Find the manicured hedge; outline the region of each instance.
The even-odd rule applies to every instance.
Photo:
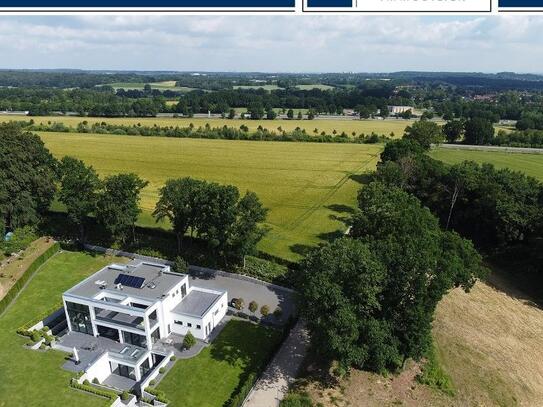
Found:
[[[24,286],[41,265],[42,265],[53,255],[61,248],[58,242],[54,244],[38,257],[34,261],[27,269],[24,273],[19,279],[11,288],[5,296],[0,302],[0,315],[4,312],[11,302],[15,299],[17,295]]]
[[[164,392],[160,390],[151,387],[147,387],[146,389],[145,387],[145,392],[146,392],[153,395],[158,401],[166,404],[169,404],[170,402],[166,397]]]
[[[118,398],[118,394],[112,391],[103,390],[90,385],[78,383],[76,379],[72,379],[70,383],[71,387],[76,389],[85,391],[101,397],[107,398],[113,401]]]

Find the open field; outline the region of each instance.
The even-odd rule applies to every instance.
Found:
[[[445,371],[450,375],[457,392],[455,399],[459,405],[534,406],[539,404],[543,398],[543,365],[539,357],[543,351],[543,311],[532,303],[508,295],[482,282],[478,282],[469,295],[458,289],[453,290],[438,306],[433,330],[436,343]],[[493,285],[497,281],[493,277]]]
[[[23,407],[68,406],[95,407],[110,405],[109,401],[69,388],[69,380],[74,375],[61,369],[66,354],[52,349],[45,352],[28,350],[23,347],[27,340],[17,335],[16,330],[22,325],[51,307],[61,299],[61,293],[105,265],[114,261],[124,261],[122,259],[82,253],[62,252],[48,260],[35,275],[20,295],[0,318],[0,380],[0,407]]]
[[[40,134],[46,145],[57,158],[66,155],[75,156],[92,165],[102,176],[120,172],[134,172],[149,181],[149,185],[142,193],[143,222],[149,225],[156,225],[149,215],[154,208],[159,189],[168,178],[188,176],[237,186],[243,194],[247,189],[256,192],[266,207],[270,209],[266,223],[271,229],[259,245],[260,249],[271,254],[290,259],[297,259],[306,246],[316,244],[338,230],[345,230],[345,225],[338,218],[345,217],[355,203],[359,183],[351,177],[374,169],[383,145],[333,144],[267,142],[164,138],[46,132]]]
[[[176,87],[176,81],[162,81],[160,82],[151,82],[147,83],[143,82],[119,82],[107,84],[104,86],[111,86],[116,90],[121,88],[125,90],[143,90],[145,85],[148,84],[150,85],[152,89],[165,90],[170,90],[180,92],[188,92],[194,90],[194,88],[184,87]]]
[[[210,346],[206,348],[196,357],[186,360],[178,360],[158,386],[172,402],[171,407],[191,406],[206,407],[222,407],[243,379],[250,373],[255,373],[266,361],[268,354],[273,350],[275,345],[280,338],[280,331],[243,321],[230,321]]]
[[[353,131],[359,134],[369,134],[373,132],[389,136],[392,131],[397,138],[402,135],[406,126],[413,124],[412,120],[391,119],[385,120],[352,120],[328,119],[306,120],[288,120],[284,119],[270,120],[253,120],[210,118],[167,118],[163,117],[157,118],[109,118],[65,116],[0,116],[0,122],[6,122],[16,120],[28,120],[32,119],[37,123],[59,122],[76,127],[79,122],[86,121],[90,123],[99,123],[103,122],[115,124],[154,126],[152,125],[185,127],[192,123],[195,127],[204,126],[208,123],[212,127],[221,127],[225,126],[238,128],[242,125],[246,125],[253,132],[260,126],[267,129],[277,131],[278,126],[287,131],[291,131],[298,127],[304,129],[311,135],[316,128],[319,133],[323,131],[331,135],[335,129],[338,134],[344,132],[350,135]]]
[[[328,90],[332,90],[336,88],[333,86],[322,84],[300,84],[302,85],[298,85],[295,87],[302,90],[306,90],[319,89],[324,91]]]
[[[498,168],[509,168],[513,170],[525,172],[526,174],[534,177],[543,182],[543,154],[508,153],[504,152],[445,149],[438,148],[429,153],[434,158],[445,162],[451,164],[459,163],[465,160],[471,160],[481,163],[485,162],[494,164]]]
[[[257,84],[255,85],[241,85],[233,86],[233,89],[263,89],[269,91],[283,89],[278,86],[274,84]]]

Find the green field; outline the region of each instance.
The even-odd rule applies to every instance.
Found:
[[[22,325],[50,308],[61,299],[62,293],[86,277],[112,261],[123,261],[114,258],[82,253],[62,252],[53,257],[39,270],[20,295],[0,318],[0,407],[23,407],[68,406],[89,407],[108,406],[110,401],[77,391],[69,387],[69,380],[74,375],[61,368],[67,354],[54,350],[49,350],[45,352],[28,350],[23,347],[27,340],[17,335],[16,330]]]
[[[208,124],[212,127],[221,127],[225,126],[238,128],[242,125],[246,125],[251,131],[255,131],[259,126],[276,132],[278,127],[286,131],[291,131],[298,127],[304,129],[310,134],[314,134],[314,128],[319,133],[323,131],[331,135],[335,129],[337,134],[344,132],[351,136],[353,131],[357,134],[369,134],[373,132],[389,136],[392,131],[398,137],[402,136],[406,126],[413,124],[413,120],[400,120],[396,119],[382,120],[346,120],[330,119],[308,120],[247,120],[237,119],[233,120],[217,118],[149,118],[111,118],[64,116],[37,116],[33,117],[23,116],[0,116],[0,122],[6,122],[14,120],[28,120],[32,119],[37,123],[60,122],[75,127],[79,123],[85,120],[90,123],[98,123],[105,122],[114,124],[154,126],[152,125],[186,127],[191,123],[197,127]]]
[[[249,373],[257,371],[266,361],[267,356],[273,349],[275,344],[280,338],[280,331],[242,321],[230,321],[212,344],[195,357],[187,360],[178,360],[159,385],[159,389],[164,391],[168,399],[173,402],[168,406],[175,407],[193,406],[204,407],[222,407],[239,384],[241,379]]]
[[[265,84],[257,85],[259,84],[255,85],[243,85],[233,86],[233,89],[263,89],[269,91],[283,89],[278,86],[274,84]]]
[[[327,90],[332,90],[336,88],[333,86],[322,84],[300,84],[302,85],[298,85],[295,87],[301,90],[307,90],[318,89],[326,91]]]
[[[162,81],[160,82],[151,82],[147,83],[143,82],[120,82],[105,84],[105,86],[112,86],[115,90],[119,89],[130,90],[143,90],[145,85],[148,84],[150,85],[152,89],[165,90],[170,90],[180,92],[188,92],[196,89],[187,87],[176,87],[176,81]]]
[[[481,163],[485,162],[494,164],[498,168],[509,168],[517,171],[521,171],[543,182],[543,154],[505,153],[507,152],[485,151],[459,150],[439,148],[429,154],[434,158],[450,164],[458,163],[467,160],[475,161]]]
[[[143,222],[149,225],[156,225],[149,214],[153,209],[158,196],[158,190],[168,178],[189,176],[238,186],[242,194],[247,190],[255,191],[269,210],[267,224],[271,229],[258,248],[271,254],[290,259],[298,259],[300,250],[306,245],[314,245],[326,238],[327,233],[345,229],[345,225],[336,218],[345,216],[344,211],[355,204],[357,191],[361,185],[350,176],[373,170],[383,145],[299,143],[188,139],[62,133],[48,133],[40,134],[46,145],[57,158],[66,155],[75,156],[92,165],[102,176],[120,172],[135,172],[150,182],[142,193]]]

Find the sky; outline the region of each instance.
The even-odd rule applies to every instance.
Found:
[[[0,68],[19,68],[34,69],[57,68],[136,70],[223,71],[298,72],[390,72],[403,70],[493,72],[510,71],[525,73],[543,73],[543,16],[528,16],[524,15],[483,17],[477,16],[430,17],[418,16],[235,16],[88,15],[66,16],[0,16]]]

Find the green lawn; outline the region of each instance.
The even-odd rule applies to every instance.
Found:
[[[231,321],[218,336],[210,347],[205,348],[198,356],[187,360],[178,360],[168,374],[157,387],[165,392],[173,407],[191,406],[206,407],[221,407],[230,397],[239,384],[241,379],[250,373],[255,371],[266,362],[267,356],[280,338],[280,332],[276,330],[241,321]]]
[[[69,380],[73,375],[61,368],[66,354],[51,349],[45,352],[28,350],[22,346],[28,341],[16,334],[16,329],[59,301],[63,292],[100,268],[114,260],[114,258],[82,253],[62,252],[51,258],[37,273],[20,295],[0,319],[0,407],[29,407],[64,406],[93,407],[110,405],[104,399],[74,390],[69,387]]]
[[[158,196],[158,190],[168,178],[189,176],[238,186],[241,193],[250,190],[256,192],[269,211],[267,221],[270,231],[261,242],[259,248],[271,254],[290,259],[298,259],[301,251],[307,245],[315,245],[328,237],[330,233],[347,228],[339,219],[346,216],[356,202],[356,196],[360,184],[351,177],[374,169],[383,145],[267,142],[168,138],[63,133],[40,133],[46,145],[57,158],[67,155],[75,156],[92,165],[102,176],[120,172],[134,172],[150,182],[143,191],[141,205],[144,211],[140,220],[143,224],[155,226],[151,214]]]
[[[433,158],[438,159],[450,164],[454,164],[466,160],[471,160],[481,163],[485,162],[494,164],[498,168],[509,168],[517,171],[521,171],[543,182],[543,154],[505,153],[507,152],[459,150],[439,148],[430,152],[430,154]]]

